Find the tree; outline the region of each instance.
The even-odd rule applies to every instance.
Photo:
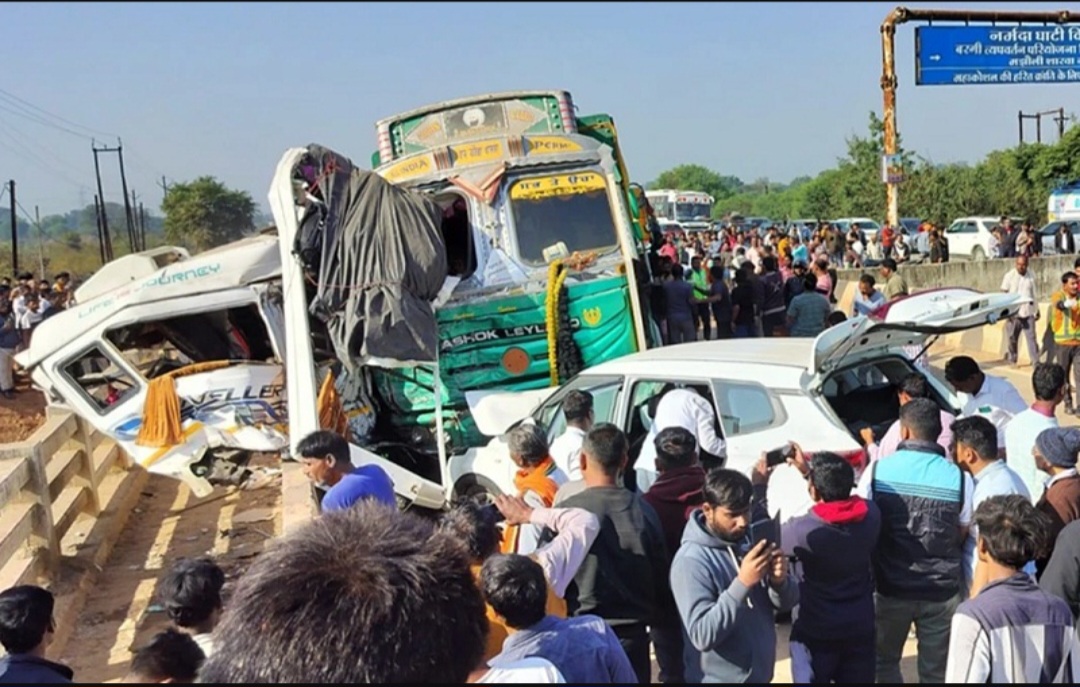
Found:
[[[198,252],[241,238],[245,233],[254,229],[255,203],[248,192],[231,190],[212,176],[203,176],[191,182],[174,184],[170,189],[161,207],[165,214],[164,229],[166,238],[171,242],[192,247]]]
[[[719,200],[733,195],[741,184],[737,178],[731,177],[723,177],[716,172],[703,166],[695,164],[683,164],[661,173],[653,183],[649,184],[649,188],[663,188],[668,189],[705,192]]]

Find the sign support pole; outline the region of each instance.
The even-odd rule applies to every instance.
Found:
[[[885,18],[880,28],[882,39],[882,70],[881,85],[883,96],[884,153],[889,156],[898,153],[898,133],[896,121],[896,90],[898,84],[895,67],[895,35],[897,26],[910,21],[1002,22],[1071,24],[1080,22],[1080,13],[1065,10],[1056,12],[1016,11],[995,11],[916,9],[897,7]],[[894,227],[899,227],[899,187],[897,183],[886,183],[887,223]]]

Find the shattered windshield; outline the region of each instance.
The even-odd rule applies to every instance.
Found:
[[[511,189],[511,208],[520,259],[531,264],[545,264],[544,250],[564,242],[568,255],[578,251],[604,250],[617,244],[617,234],[604,178],[595,172],[580,173],[522,180],[515,183]]]
[[[709,219],[711,211],[711,206],[706,203],[676,203],[676,221],[690,221],[698,219]]]

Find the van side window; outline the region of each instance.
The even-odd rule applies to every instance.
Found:
[[[104,414],[124,400],[138,392],[139,383],[135,380],[98,347],[94,347],[66,365],[63,369],[64,374],[80,389],[84,396],[98,412]]]
[[[778,424],[778,410],[773,398],[763,386],[755,384],[723,382],[713,384],[718,401],[724,434],[728,436],[732,436],[760,431]]]

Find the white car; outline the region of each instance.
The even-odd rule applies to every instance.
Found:
[[[982,216],[958,218],[946,230],[950,260],[957,257],[976,261],[981,261],[994,257],[993,252],[990,247],[993,228],[999,224],[1001,217]],[[1013,224],[1017,226],[1022,224],[1023,220],[1019,218],[1012,218]]]
[[[847,234],[852,227],[858,229],[862,238],[862,242],[865,244],[870,236],[878,236],[882,227],[879,223],[872,219],[863,217],[857,217],[853,218],[844,218],[832,220],[831,224],[839,229],[842,233]]]
[[[868,459],[858,436],[859,429],[869,424],[879,438],[898,417],[897,383],[915,370],[927,375],[936,402],[955,413],[962,404],[944,382],[915,365],[902,347],[928,345],[937,335],[990,324],[1016,313],[1026,299],[1015,295],[950,288],[923,292],[891,302],[880,319],[852,318],[829,329],[816,338],[773,338],[698,342],[653,349],[613,360],[586,370],[557,389],[519,394],[497,393],[470,402],[480,430],[495,437],[521,421],[532,421],[545,428],[551,441],[565,430],[561,401],[573,389],[587,390],[593,394],[595,421],[616,423],[629,435],[631,463],[637,459],[650,427],[649,402],[671,384],[695,388],[712,403],[719,419],[716,427],[727,443],[727,467],[748,473],[762,453],[795,441],[808,451],[831,451],[848,459],[860,472]],[[471,451],[453,466],[459,497],[513,491],[514,466],[500,437],[485,447]],[[794,469],[784,466],[775,470],[770,486],[770,508],[791,517],[810,507],[805,482]],[[654,466],[634,465],[637,470],[652,470]]]

